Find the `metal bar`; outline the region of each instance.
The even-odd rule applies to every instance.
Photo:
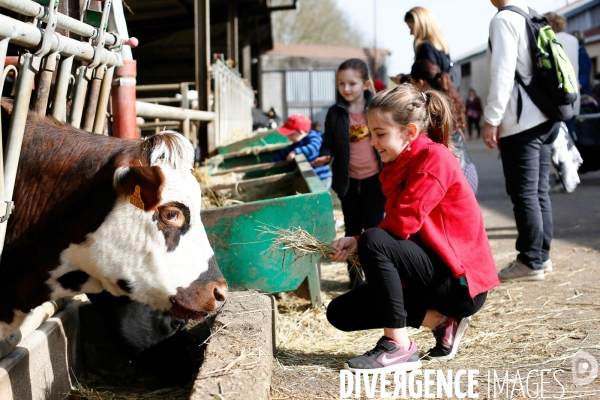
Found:
[[[0,76],[0,97],[3,90],[5,80],[4,75],[6,54],[10,38],[5,38],[7,39],[0,40],[0,70],[2,73]],[[2,140],[0,140],[0,202],[4,197],[4,158],[3,145]],[[18,78],[18,76],[15,72],[15,84]],[[0,127],[2,126],[1,119],[1,112],[0,115]]]
[[[173,97],[157,97],[139,98],[138,96],[138,100],[150,103],[181,103],[181,99],[180,99]]]
[[[149,91],[158,91],[175,90],[179,90],[181,84],[190,85],[195,85],[195,82],[183,82],[180,84],[181,83],[166,84],[144,85],[140,85],[136,86],[136,92]]]
[[[52,53],[42,59],[42,67],[39,76],[38,84],[36,88],[35,94],[34,107],[33,112],[42,116],[46,115],[46,111],[51,89],[53,74],[56,68],[57,62],[60,57],[57,53]]]
[[[44,22],[48,22],[49,13],[48,8],[29,0],[0,0],[0,7],[10,10],[29,17],[35,17]],[[95,39],[98,35],[98,30],[91,26],[68,16],[60,13],[59,12],[57,20],[57,27],[87,38]],[[107,34],[105,41],[107,46],[111,46],[118,44],[116,35],[111,34]]]
[[[159,118],[183,121],[187,119],[198,121],[213,121],[215,117],[215,113],[211,112],[186,109],[148,103],[140,101],[136,101],[137,116],[145,118]]]
[[[60,64],[56,80],[55,87],[54,97],[52,105],[51,115],[58,120],[65,122],[66,120],[66,107],[69,83],[70,82],[72,66],[73,64],[74,56],[70,56],[62,60]]]
[[[102,84],[105,72],[105,66],[100,66],[94,69],[93,76],[87,95],[87,99],[85,107],[85,111],[83,117],[82,129],[89,132],[92,132],[94,124],[94,119],[96,115],[96,111],[98,103],[100,91]]]
[[[150,130],[150,129],[167,127],[174,128],[178,127],[181,125],[181,121],[159,121],[155,122],[146,122],[142,124],[139,124],[138,127],[139,128],[143,130]]]
[[[77,68],[76,78],[74,86],[74,92],[71,109],[69,116],[69,122],[73,127],[80,128],[81,122],[88,84],[91,78],[91,70],[84,66]]]
[[[96,109],[96,113],[94,121],[93,132],[99,134],[103,134],[107,114],[107,110],[112,84],[112,80],[114,72],[115,67],[111,67],[105,72],[100,91],[100,94],[98,100],[98,105]]]
[[[17,91],[10,120],[4,157],[4,181],[5,183],[3,200],[8,201],[12,200],[23,139],[31,94],[31,89],[34,82],[35,74],[39,70],[41,59],[29,53],[22,55],[21,59],[18,78],[16,83],[17,87]],[[8,223],[2,223],[0,226],[0,255],[3,249],[6,235],[6,231]]]
[[[286,161],[278,161],[276,162],[268,163],[264,163],[246,166],[242,166],[214,172],[210,175],[217,176],[224,175],[232,173],[244,173],[263,170],[267,170],[278,167],[288,165],[292,162]]]
[[[55,32],[52,38],[49,51],[51,53],[57,52],[65,56],[69,56],[73,55],[76,59],[89,62],[93,62],[95,51],[102,53],[99,56],[100,63],[109,66],[119,66],[123,63],[116,53],[103,49],[97,48],[89,44],[76,40],[62,36]],[[39,29],[34,25],[25,23],[0,14],[0,39],[10,37],[12,44],[28,48],[35,48],[40,45],[42,41],[43,31]]]

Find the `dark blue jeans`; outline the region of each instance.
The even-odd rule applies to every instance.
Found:
[[[552,143],[559,133],[559,124],[551,121],[547,121],[531,129],[500,139],[500,150],[506,184],[506,190],[512,201],[518,234],[516,245],[519,260],[533,269],[542,269],[543,262],[548,260],[553,233],[552,209],[548,191]]]

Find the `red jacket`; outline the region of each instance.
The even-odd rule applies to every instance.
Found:
[[[484,226],[482,215],[476,199],[460,167],[459,163],[450,150],[443,145],[432,141],[428,135],[422,134],[411,142],[411,151],[405,149],[394,163],[386,163],[380,176],[383,191],[387,199],[385,207],[386,215],[378,227],[387,230],[404,239],[411,239],[426,248],[433,249],[449,267],[456,278],[465,276],[471,297],[490,290],[500,284],[490,246]]]

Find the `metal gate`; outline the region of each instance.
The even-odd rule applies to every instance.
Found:
[[[319,122],[324,123],[328,108],[335,103],[336,86],[335,81],[336,69],[315,69],[313,70],[289,70],[285,72],[285,95],[286,117],[296,113],[306,115],[314,122]]]

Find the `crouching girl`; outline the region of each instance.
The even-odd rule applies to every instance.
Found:
[[[453,117],[447,100],[437,91],[420,92],[408,83],[376,94],[370,104],[366,120],[371,134],[370,143],[379,153],[385,165],[380,177],[386,198],[385,217],[378,227],[367,230],[359,237],[344,237],[332,243],[337,252],[329,257],[337,261],[345,261],[350,254],[358,254],[368,283],[333,300],[328,306],[327,317],[330,323],[340,330],[349,331],[383,328],[383,336],[372,350],[347,362],[346,368],[355,371],[388,372],[421,368],[416,343],[409,341],[406,326],[431,328],[436,341],[436,346],[428,351],[429,357],[446,360],[454,357],[471,316],[481,308],[489,290],[500,284],[477,201],[455,157],[448,148],[453,127]]]

